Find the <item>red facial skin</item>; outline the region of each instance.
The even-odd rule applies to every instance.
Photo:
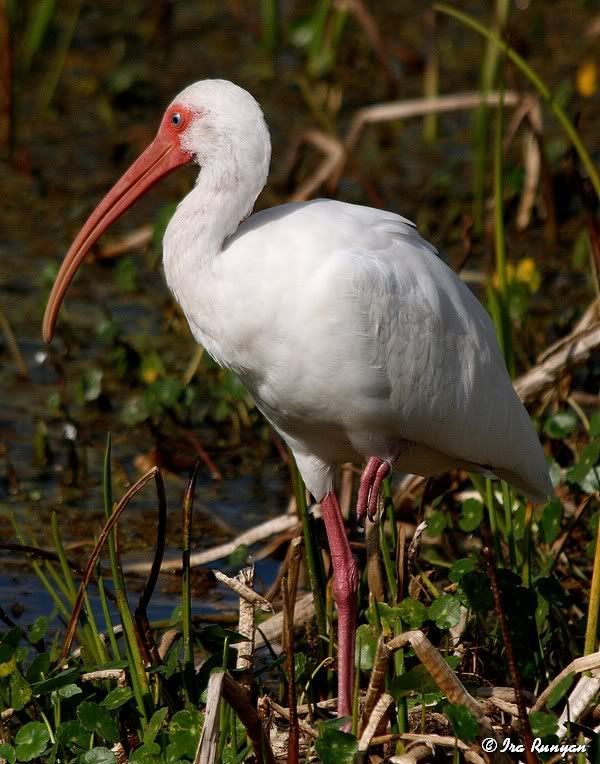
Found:
[[[192,120],[200,116],[184,105],[173,104],[165,113],[155,138],[106,195],[89,217],[71,246],[64,259],[52,289],[45,312],[43,327],[43,337],[46,344],[52,339],[59,311],[67,289],[87,253],[105,230],[116,220],[140,197],[164,176],[194,158],[182,145],[182,136]]]

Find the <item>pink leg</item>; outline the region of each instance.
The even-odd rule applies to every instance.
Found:
[[[338,717],[350,716],[352,712],[352,689],[354,673],[354,663],[357,598],[359,579],[358,568],[353,558],[347,537],[341,512],[336,494],[332,491],[321,501],[321,509],[330,548],[333,570],[333,593],[338,615]]]
[[[387,461],[383,461],[376,457],[370,457],[361,477],[357,505],[357,518],[359,522],[364,520],[367,515],[371,521],[374,521],[377,513],[379,492],[383,481],[389,474],[391,470],[391,464]]]

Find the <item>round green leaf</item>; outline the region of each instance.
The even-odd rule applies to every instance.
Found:
[[[19,761],[24,762],[28,762],[41,755],[45,750],[50,737],[49,732],[45,724],[42,722],[33,721],[26,724],[18,730],[15,739],[16,754]]]
[[[440,511],[431,511],[426,518],[428,535],[435,537],[440,536],[447,526],[447,519],[446,514]]]
[[[4,743],[0,745],[0,760],[3,759],[10,764],[15,764],[16,760],[16,752],[12,745]]]
[[[335,729],[328,727],[321,736],[315,743],[315,748],[320,760],[323,764],[353,764],[355,755],[358,749],[357,741],[353,736]]]
[[[84,753],[79,757],[78,764],[117,764],[117,760],[115,754],[109,749],[105,747],[94,747],[94,748]]]
[[[170,742],[169,749],[170,753],[174,754],[173,758],[179,758],[187,755],[190,759],[194,758],[196,751],[200,734],[201,722],[201,717],[199,711],[195,710],[187,709],[178,712],[174,715],[169,726],[169,734]]]
[[[76,752],[89,747],[90,741],[90,734],[82,725],[78,720],[69,720],[64,722],[58,727],[56,737],[60,744]]]
[[[29,684],[19,671],[15,671],[10,677],[9,688],[9,703],[11,707],[18,711],[24,708],[31,698],[32,696],[32,690]]]
[[[427,607],[417,600],[409,597],[405,599],[398,605],[397,609],[400,613],[401,618],[406,624],[412,628],[420,628],[425,620],[427,619]]]
[[[50,620],[47,616],[40,616],[34,621],[29,630],[29,640],[34,644],[42,640],[46,635],[49,626]]]
[[[483,506],[481,502],[476,499],[472,498],[463,502],[461,510],[461,515],[459,519],[459,527],[465,532],[470,533],[474,531],[480,526],[483,516]]]
[[[443,594],[430,605],[428,614],[430,619],[433,620],[440,629],[449,629],[456,625],[460,619],[460,602],[457,597],[447,594]]]
[[[107,709],[94,702],[84,701],[77,707],[77,717],[86,730],[96,733],[101,738],[113,743],[119,741],[119,734],[116,722],[111,716]]]
[[[468,558],[463,558],[456,561],[452,566],[449,573],[449,580],[455,583],[459,583],[465,575],[475,570],[477,566],[477,559],[473,556]]]

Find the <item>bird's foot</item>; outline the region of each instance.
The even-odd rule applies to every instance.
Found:
[[[382,482],[391,473],[391,465],[390,461],[384,461],[376,457],[370,457],[361,477],[357,505],[357,518],[359,522],[363,522],[366,515],[373,522],[375,521],[378,509],[378,499]]]

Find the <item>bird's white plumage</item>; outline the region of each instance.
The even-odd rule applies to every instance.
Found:
[[[183,308],[195,337],[215,358],[238,374],[267,418],[290,445],[309,490],[320,500],[333,485],[336,464],[373,456],[392,460],[404,471],[428,475],[456,466],[493,472],[539,500],[552,492],[543,452],[527,414],[512,388],[490,319],[479,302],[407,220],[392,213],[330,200],[284,205],[245,218],[265,182],[270,152],[268,134],[259,106],[247,92],[224,81],[198,82],[175,100],[197,107],[199,116],[189,137],[202,166],[197,184],[179,207],[166,232],[163,261],[169,285]]]

